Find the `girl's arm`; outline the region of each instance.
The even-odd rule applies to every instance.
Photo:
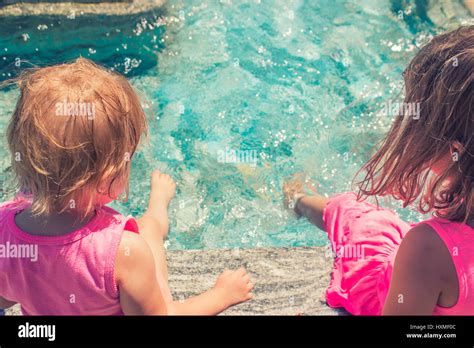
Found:
[[[218,278],[214,287],[199,295],[188,299],[182,302],[174,301],[168,305],[169,314],[174,315],[216,315],[231,306],[252,299],[251,291],[253,287],[248,276],[243,268],[241,268],[235,271],[225,270]]]
[[[139,235],[133,232],[125,231],[118,249],[115,272],[116,281],[118,285],[120,294],[120,301],[123,312],[127,315],[167,315],[167,307],[164,300],[156,277],[155,262],[153,254],[145,240]]]
[[[168,309],[170,315],[216,315],[220,313],[229,307],[226,303],[222,298],[223,296],[218,294],[218,292],[213,288],[201,294],[194,297],[189,298],[181,302],[175,301],[168,303]]]
[[[396,256],[389,292],[383,310],[383,315],[432,315],[443,291],[449,287],[447,280],[453,279],[453,272],[456,273],[450,254],[444,243],[433,229],[429,226],[423,224],[417,226],[408,232],[401,244]]]
[[[120,244],[117,256],[115,274],[120,293],[120,301],[123,312],[128,315],[214,315],[219,313],[231,306],[252,298],[251,291],[253,287],[248,276],[243,268],[235,271],[224,271],[219,277],[214,287],[200,295],[188,299],[182,302],[174,301],[166,303],[163,298],[157,279],[155,261],[153,254],[146,240],[140,235],[125,230]]]

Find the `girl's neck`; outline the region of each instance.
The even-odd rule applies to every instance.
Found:
[[[94,212],[83,219],[76,211],[70,211],[54,214],[47,216],[42,215],[38,216],[33,215],[29,207],[15,215],[15,223],[19,228],[25,232],[33,235],[54,236],[59,236],[67,234],[77,230],[84,226],[95,217],[96,213]]]

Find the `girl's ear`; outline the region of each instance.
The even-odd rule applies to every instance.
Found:
[[[440,157],[433,163],[432,163],[430,167],[433,172],[437,175],[441,175],[446,169],[451,166],[453,162],[457,162],[462,154],[465,150],[464,146],[458,141],[452,141],[449,147],[449,152],[445,153]]]
[[[108,184],[107,186],[103,180],[97,187],[96,190],[97,193],[102,194],[107,194],[108,192]]]
[[[457,161],[458,157],[463,154],[465,150],[464,146],[459,142],[457,141],[455,141],[451,143],[450,150],[452,159]]]

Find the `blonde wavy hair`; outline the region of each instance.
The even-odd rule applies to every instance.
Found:
[[[33,196],[31,211],[38,215],[64,212],[71,208],[71,202],[78,203],[73,207],[79,210],[82,216],[86,216],[94,210],[96,193],[111,195],[111,187],[115,182],[128,179],[132,155],[136,150],[142,135],[147,133],[146,116],[141,106],[139,98],[129,83],[123,76],[105,69],[84,58],[80,58],[71,63],[26,70],[15,80],[20,90],[20,95],[7,130],[8,145],[12,155],[12,167],[19,190]],[[101,192],[99,188],[108,187],[107,192]]]

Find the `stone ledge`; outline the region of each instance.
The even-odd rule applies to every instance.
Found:
[[[345,311],[332,309],[325,304],[325,291],[327,287],[332,267],[332,260],[325,256],[325,249],[318,247],[300,247],[298,248],[267,248],[224,250],[204,250],[172,251],[168,252],[170,286],[173,292],[173,297],[177,300],[198,294],[213,286],[218,274],[227,268],[232,269],[245,266],[255,286],[253,300],[233,307],[222,313],[227,315],[346,315]],[[8,310],[7,315],[19,315],[19,307]]]
[[[0,17],[5,16],[29,16],[33,15],[66,16],[70,18],[85,15],[98,15],[117,16],[132,15],[151,11],[162,7],[166,0],[131,0],[128,1],[92,2],[94,3],[78,2],[19,2],[12,4],[0,4]]]

